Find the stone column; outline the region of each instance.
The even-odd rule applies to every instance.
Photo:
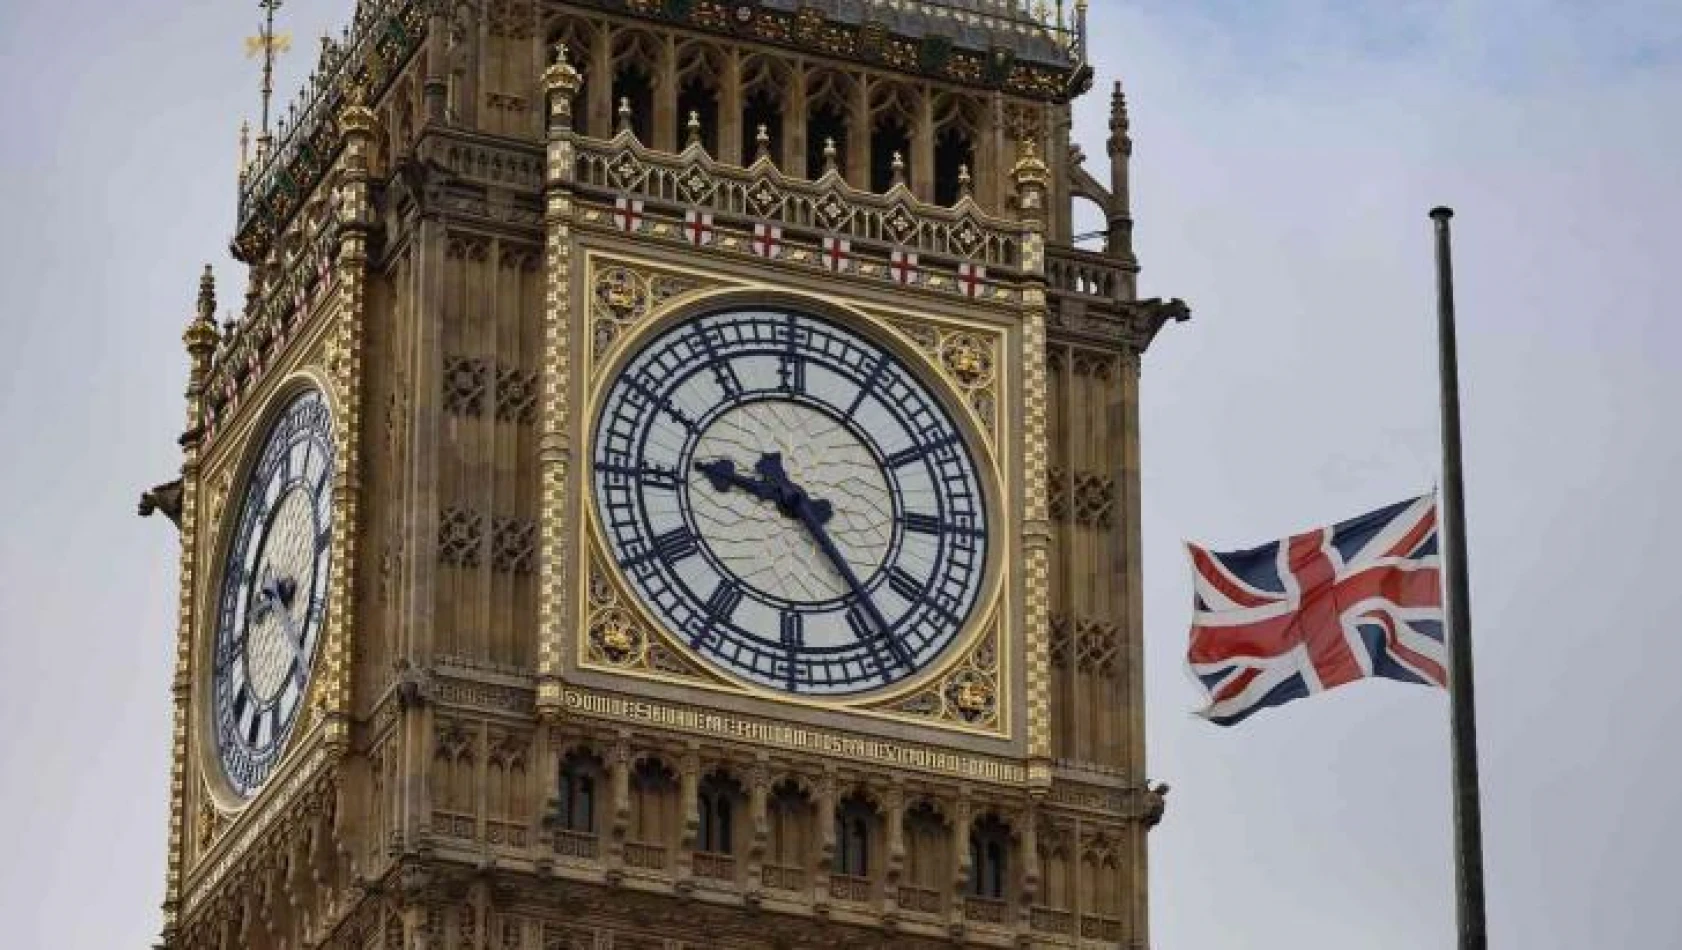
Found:
[[[743,148],[744,127],[741,52],[739,47],[732,45],[728,52],[723,76],[718,90],[717,147],[714,151],[715,157],[728,164],[743,165],[752,160],[752,154],[744,155]]]
[[[572,187],[576,169],[572,108],[582,80],[578,72],[566,60],[564,45],[558,51],[557,61],[543,72],[543,86],[549,100],[545,181],[545,291],[542,355],[542,384],[538,455],[540,493],[539,520],[537,709],[539,717],[552,724],[562,716],[562,676],[565,635],[574,622],[565,583],[571,558],[569,529],[571,460],[570,428],[571,388],[570,358],[573,338],[571,245]],[[592,86],[592,109],[601,91],[599,83]]]
[[[925,87],[920,93],[911,134],[911,188],[916,197],[925,202],[934,201],[935,163],[935,121],[933,111],[933,91]]]
[[[1048,458],[1046,328],[1048,301],[1045,272],[1045,233],[1049,172],[1032,139],[1025,139],[1019,146],[1020,157],[1012,172],[1022,221],[1022,269],[1024,274],[1023,325],[1024,455],[1023,555],[1024,559],[1024,615],[1026,639],[1027,720],[1030,785],[1040,789],[1049,788],[1051,772],[1050,671],[1050,553],[1053,541],[1046,485]]]
[[[1134,251],[1130,191],[1130,164],[1133,146],[1125,97],[1121,84],[1116,82],[1112,96],[1110,134],[1107,146],[1111,164],[1111,182],[1112,204],[1108,209],[1106,253],[1130,265],[1125,271],[1124,286],[1116,288],[1119,299],[1132,300],[1136,295],[1136,279],[1137,261]]]
[[[586,110],[587,120],[586,125],[588,132],[598,138],[610,138],[613,133],[614,112],[613,85],[614,80],[612,55],[611,26],[603,24],[595,37],[590,53],[588,73],[591,78],[588,85]]]
[[[698,784],[701,765],[697,748],[691,747],[680,758],[680,808],[681,822],[676,841],[676,851],[674,864],[679,888],[685,890],[693,888],[693,852],[699,843],[698,838],[700,816]]]
[[[200,455],[205,425],[205,389],[219,337],[215,323],[215,280],[211,266],[207,263],[200,278],[196,311],[182,338],[190,359],[185,430],[180,440],[183,451],[180,526],[180,562],[177,597],[177,633],[174,670],[172,678],[171,787],[165,897],[163,907],[162,942],[168,946],[175,934],[181,902],[190,804],[186,780],[189,749],[190,694],[193,676],[192,645],[195,639],[194,594],[197,588],[199,556]]]
[[[659,63],[653,64],[652,115],[651,120],[652,128],[651,141],[644,144],[664,152],[677,152],[680,148],[677,110],[678,90],[678,73],[676,59],[676,34],[666,34]]]
[[[783,104],[783,139],[780,166],[785,173],[793,176],[814,179],[821,175],[822,168],[806,168],[807,140],[807,108],[806,69],[803,63],[795,63],[791,68],[791,79]]]
[[[837,800],[836,776],[827,772],[819,780],[816,807],[816,817],[819,846],[812,869],[814,890],[814,911],[820,914],[827,914],[830,903],[829,882],[838,844],[835,833]]]
[[[340,227],[335,274],[339,302],[327,348],[328,369],[334,393],[337,464],[332,491],[333,522],[332,570],[328,592],[328,625],[322,667],[322,698],[326,742],[341,756],[349,751],[358,573],[359,510],[361,501],[361,428],[365,309],[369,237],[374,224],[370,179],[370,157],[381,128],[378,118],[363,100],[365,91],[356,88],[337,119],[344,139],[340,158]]]
[[[870,77],[859,72],[855,77],[854,94],[848,126],[848,137],[845,167],[845,178],[854,188],[867,191],[871,186],[871,168],[872,124],[870,106]]]

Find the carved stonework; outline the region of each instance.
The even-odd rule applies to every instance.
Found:
[[[986,332],[976,329],[957,329],[925,320],[916,321],[901,319],[893,321],[893,326],[915,345],[930,361],[951,388],[962,395],[964,402],[973,412],[990,444],[997,445],[999,441],[999,368],[1003,343],[1003,334]]]
[[[895,701],[887,708],[899,714],[990,731],[1000,731],[1003,726],[1000,704],[1004,695],[999,647],[999,623],[990,620],[979,638],[969,649],[962,659],[928,687],[905,699]]]
[[[438,549],[440,562],[450,566],[464,568],[478,567],[483,557],[484,537],[484,517],[475,512],[460,508],[448,508],[440,513]]]
[[[718,683],[718,679],[708,674],[666,639],[665,635],[644,622],[631,604],[632,599],[598,557],[592,554],[590,562],[584,643],[584,658],[587,663],[624,671],[638,671],[659,677],[671,677],[703,683]]]

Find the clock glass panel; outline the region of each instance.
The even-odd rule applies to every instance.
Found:
[[[213,702],[216,745],[228,782],[240,796],[250,796],[263,784],[279,757],[307,694],[324,616],[331,557],[331,485],[335,468],[331,414],[321,392],[310,390],[292,399],[268,430],[238,502],[220,587],[213,661]]]
[[[597,509],[611,552],[643,605],[671,632],[719,668],[761,686],[808,695],[845,695],[888,687],[924,670],[957,639],[976,605],[983,580],[988,538],[981,479],[964,437],[945,408],[905,363],[862,335],[809,314],[772,309],[750,309],[689,318],[661,332],[634,355],[607,392],[595,431],[593,480]]]

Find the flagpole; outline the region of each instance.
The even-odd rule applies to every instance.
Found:
[[[1454,212],[1448,207],[1438,207],[1429,212],[1435,228],[1438,308],[1441,433],[1443,447],[1442,530],[1447,606],[1454,799],[1458,944],[1460,950],[1487,950],[1482,853],[1481,814],[1477,753],[1460,421],[1458,367],[1449,222]]]

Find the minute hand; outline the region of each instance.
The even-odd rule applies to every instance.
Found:
[[[914,669],[914,664],[904,645],[891,635],[890,627],[847,561],[841,554],[824,528],[817,509],[818,503],[802,493],[795,505],[795,513],[813,537],[823,554],[827,557],[857,598],[896,660],[908,670]]]

